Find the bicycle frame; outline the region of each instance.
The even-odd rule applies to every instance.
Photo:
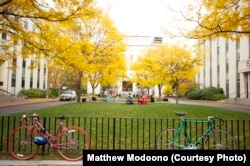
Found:
[[[7,143],[8,145],[8,150],[11,156],[15,158],[15,159],[26,160],[33,158],[39,151],[40,145],[44,145],[48,144],[51,149],[58,151],[59,155],[66,160],[71,161],[77,161],[82,159],[82,151],[91,148],[91,142],[90,137],[86,131],[82,128],[78,126],[69,126],[67,127],[63,125],[62,121],[69,117],[65,115],[55,118],[61,120],[57,128],[56,129],[55,134],[50,134],[46,129],[39,121],[39,116],[35,114],[31,116],[22,115],[22,120],[25,125],[15,128],[9,135]],[[21,140],[15,140],[15,137]]]
[[[204,136],[205,136],[210,132],[214,130],[213,124],[212,120],[208,119],[210,120],[198,120],[186,119],[182,119],[176,133],[175,134],[172,141],[173,145],[174,146],[181,147],[179,148],[184,148],[188,147],[188,145],[193,144],[193,145],[197,145],[201,140]],[[200,137],[193,142],[191,142],[191,139],[189,135],[187,130],[187,126],[186,123],[207,123],[208,125],[208,127],[203,133]],[[187,138],[187,146],[176,144],[175,143],[176,138],[177,140],[179,136],[179,134],[180,136],[182,129],[186,138]]]
[[[61,134],[62,133],[68,130],[66,129],[68,128],[65,128],[62,122],[62,119],[58,126],[54,135],[49,133],[38,120],[38,117],[34,116],[33,117],[33,122],[31,127],[30,130],[31,131],[30,134],[37,130],[41,133],[39,133],[42,137],[47,138],[47,141],[50,146],[50,147],[54,147],[58,148],[59,147],[63,145],[61,144],[56,143],[56,140]],[[71,139],[70,137],[67,138]]]

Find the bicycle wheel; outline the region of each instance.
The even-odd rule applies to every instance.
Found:
[[[183,133],[181,131],[178,136],[178,137],[175,138],[175,140],[173,140],[175,135],[177,132],[177,130],[175,129],[170,128],[165,130],[164,130],[159,133],[157,137],[156,144],[156,149],[161,150],[171,150],[182,149],[186,147],[187,143],[187,139]]]
[[[89,150],[91,146],[91,143],[90,138],[87,132],[83,129],[77,126],[71,126],[70,128],[69,126],[67,132],[62,132],[60,136],[57,138],[56,145],[58,145],[58,151],[61,156],[66,160],[71,161],[77,161],[82,159],[83,150]]]
[[[236,143],[234,139],[231,135],[231,134],[226,131],[222,130],[214,130],[209,133],[208,134],[204,139],[203,145],[203,149],[208,150],[236,150]]]
[[[20,126],[15,129],[9,134],[7,146],[8,146],[8,150],[10,154],[10,155],[16,159],[23,160],[27,160],[33,157],[38,153],[40,146],[33,143],[33,137],[37,135],[39,133],[34,130],[31,131],[29,126]]]

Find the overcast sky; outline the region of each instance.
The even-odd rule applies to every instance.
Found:
[[[129,35],[139,35],[158,36],[163,34],[163,28],[173,28],[176,13],[169,10],[169,6],[176,10],[182,10],[184,2],[189,1],[189,2],[194,0],[96,0],[99,6],[101,6],[105,9],[110,9],[110,15],[111,19],[115,21],[117,26],[121,32],[123,32]]]

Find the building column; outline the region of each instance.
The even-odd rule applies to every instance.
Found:
[[[248,93],[249,89],[249,73],[248,72],[244,72],[243,74],[242,72],[243,78],[243,85],[241,93],[241,98],[248,98],[249,96],[249,91]]]
[[[247,75],[247,81],[246,79],[247,85],[246,89],[247,93],[246,97],[249,98],[250,98],[250,72],[249,72],[245,75]]]

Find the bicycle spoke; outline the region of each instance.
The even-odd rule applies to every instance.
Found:
[[[35,156],[39,149],[39,148],[40,147],[33,143],[33,137],[35,136],[34,133],[29,133],[32,131],[30,131],[28,126],[21,126],[12,131],[8,138],[8,150],[11,155],[12,156],[16,159],[22,160],[26,160],[31,158]]]
[[[187,144],[187,139],[184,135],[183,133],[179,133],[178,138],[177,136],[174,140],[175,133],[178,131],[175,129],[167,129],[163,131],[157,136],[156,147],[156,149],[161,150],[170,150],[183,149]]]
[[[204,140],[203,145],[205,150],[235,150],[236,148],[236,144],[234,139],[231,135],[231,134],[225,131],[221,130],[215,130],[211,132],[210,132]]]
[[[86,132],[86,131],[81,128],[77,126],[72,126],[70,127],[69,127],[67,132],[63,132],[59,138],[57,139],[56,146],[58,146],[59,154],[65,159],[70,161],[74,161],[81,160],[82,158],[82,156],[83,150],[87,150],[90,149],[90,138]]]

